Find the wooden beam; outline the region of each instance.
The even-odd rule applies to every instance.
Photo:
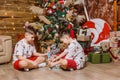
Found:
[[[113,26],[113,30],[116,31],[117,31],[117,2],[118,1],[114,0],[114,6],[113,4],[114,8],[114,12],[113,13],[114,17]]]

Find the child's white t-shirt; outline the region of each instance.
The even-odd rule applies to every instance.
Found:
[[[65,54],[66,52],[67,54],[65,57],[65,59],[70,59],[74,60],[77,64],[77,69],[79,69],[83,67],[85,62],[85,57],[83,49],[79,43],[78,43],[76,39],[75,38],[72,42],[72,44],[71,42],[67,49],[64,50]]]
[[[16,56],[20,55],[24,57],[24,58],[28,58],[32,56],[34,52],[35,53],[36,53],[36,49],[35,46],[30,44],[26,43],[25,39],[20,40],[16,45],[15,45],[13,57],[13,64],[17,59],[18,61],[18,57]]]

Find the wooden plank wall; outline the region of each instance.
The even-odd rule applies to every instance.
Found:
[[[114,10],[113,5],[113,0],[85,0],[86,2],[88,13],[90,19],[96,18],[100,18],[103,19],[109,23],[112,29],[113,29],[113,19],[114,21],[113,16],[113,8]]]
[[[29,11],[30,4],[31,6],[34,2],[34,0],[0,0],[0,35],[8,35],[12,36],[13,42],[13,46],[16,42],[18,33],[19,34],[22,34],[24,31],[23,26],[26,21],[31,21],[33,17],[32,13]]]

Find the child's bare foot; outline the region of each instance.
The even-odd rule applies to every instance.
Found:
[[[46,66],[46,63],[44,62],[40,64],[39,63],[38,67],[41,68]]]

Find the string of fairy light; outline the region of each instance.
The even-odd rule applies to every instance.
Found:
[[[14,27],[11,29],[16,30],[15,26],[15,22],[14,21],[10,23],[11,25],[12,26]],[[8,13],[6,12],[5,11],[4,16],[8,16]],[[12,19],[14,19],[14,16],[12,15],[9,17]],[[5,24],[4,29],[7,29],[7,26]],[[7,30],[7,32],[8,32],[8,31]]]

